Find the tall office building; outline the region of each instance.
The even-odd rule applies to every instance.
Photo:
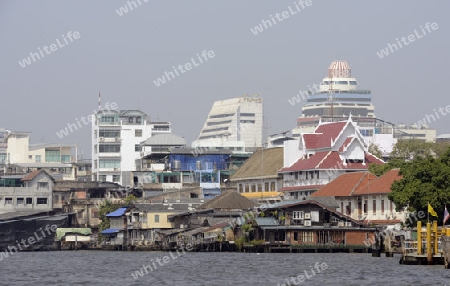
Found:
[[[228,149],[235,152],[240,152],[251,151],[263,145],[263,99],[258,96],[245,96],[240,98],[235,98],[214,102],[203,127],[197,140],[192,143],[192,147],[196,148],[207,147],[205,148]]]

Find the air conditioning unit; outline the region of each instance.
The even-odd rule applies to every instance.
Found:
[[[104,141],[104,137],[99,137],[99,141],[103,142]]]
[[[340,221],[339,223],[338,221],[338,226],[340,227],[344,227],[344,222]]]
[[[304,213],[304,218],[306,219],[310,219],[311,217],[310,213]]]
[[[184,229],[185,227],[185,225],[184,224],[180,224],[180,229]]]
[[[118,168],[114,168],[114,171],[118,171],[120,169]]]
[[[350,222],[345,222],[345,226],[347,227],[351,227],[352,225],[352,223]]]
[[[305,220],[304,222],[304,226],[311,226],[311,221],[309,220]]]

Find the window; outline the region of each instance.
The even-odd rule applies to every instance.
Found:
[[[106,182],[106,175],[99,175],[99,181],[102,182]]]
[[[300,237],[299,241],[302,242],[313,242],[313,232],[300,232]]]
[[[373,200],[373,214],[376,214],[376,200]]]
[[[113,175],[113,182],[120,182],[120,175]]]
[[[275,191],[275,182],[271,182],[271,186],[270,189],[271,191]]]
[[[115,138],[120,137],[120,130],[100,130],[99,133],[99,137],[110,138]]]
[[[135,152],[140,152],[142,149],[142,147],[138,144],[136,144],[135,147]]]
[[[368,212],[368,208],[367,210],[368,206],[368,200],[364,200],[364,212],[365,214]]]
[[[29,155],[28,158],[31,159],[32,159],[32,155]]]
[[[119,153],[120,151],[120,145],[116,144],[101,144],[99,147],[99,153]]]
[[[293,211],[293,219],[295,220],[299,220],[304,219],[304,212],[302,211]]]
[[[390,202],[390,211],[392,214],[393,210],[393,204],[391,200]]]
[[[270,183],[266,182],[264,184],[264,191],[269,191],[269,184]]]
[[[298,232],[294,232],[294,241],[298,241]]]
[[[33,204],[33,199],[31,198],[26,198],[26,205],[31,204]]]
[[[381,213],[384,214],[385,208],[384,204],[384,200],[381,200]]]
[[[120,159],[100,159],[99,162],[99,168],[106,168],[111,169],[116,168],[120,168]]]
[[[251,187],[251,192],[256,192],[256,185],[252,184]]]
[[[37,198],[37,203],[38,205],[47,204],[47,198]]]
[[[61,161],[60,152],[59,150],[45,150],[45,162],[59,162]]]
[[[24,198],[17,198],[17,205],[22,204],[24,204]]]
[[[351,202],[348,202],[348,204],[346,208],[347,208],[346,211],[346,212],[347,215],[351,215]]]
[[[5,198],[5,204],[12,204],[13,203],[13,199],[11,198]]]
[[[238,190],[241,194],[243,191],[243,185],[241,184],[239,184],[239,185],[238,189],[239,188]]]
[[[240,116],[246,116],[255,117],[255,113],[240,113]]]
[[[133,123],[133,117],[129,117],[128,120],[129,123]]]
[[[249,186],[247,183],[245,186],[245,192],[248,193],[249,191]]]
[[[105,115],[100,117],[100,122],[105,123],[114,123],[115,121],[115,116],[107,116]]]
[[[61,161],[62,163],[66,163],[71,161],[71,156],[69,155],[61,155]]]
[[[98,218],[98,210],[94,209],[92,210],[91,211],[91,218]]]
[[[38,182],[38,189],[42,188],[47,189],[48,189],[48,182]]]
[[[257,188],[258,192],[262,192],[263,191],[262,188],[262,184],[260,183],[258,183]]]
[[[136,123],[141,123],[141,117],[136,117]]]
[[[159,215],[157,214],[155,214],[154,221],[155,223],[159,223]]]
[[[77,213],[77,218],[84,218],[84,210],[79,210]]]
[[[142,129],[136,129],[135,132],[135,137],[142,137]]]
[[[35,162],[39,163],[40,161],[41,163],[41,155],[35,155]]]

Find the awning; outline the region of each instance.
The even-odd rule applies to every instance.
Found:
[[[111,228],[107,229],[101,232],[101,234],[111,234],[118,233],[120,229],[116,228]]]

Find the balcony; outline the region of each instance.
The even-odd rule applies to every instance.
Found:
[[[102,172],[119,172],[122,170],[119,168],[101,168],[100,166],[99,171]]]
[[[301,179],[297,180],[287,180],[283,182],[283,187],[293,187],[304,186],[321,185],[325,185],[329,183],[329,179]]]

